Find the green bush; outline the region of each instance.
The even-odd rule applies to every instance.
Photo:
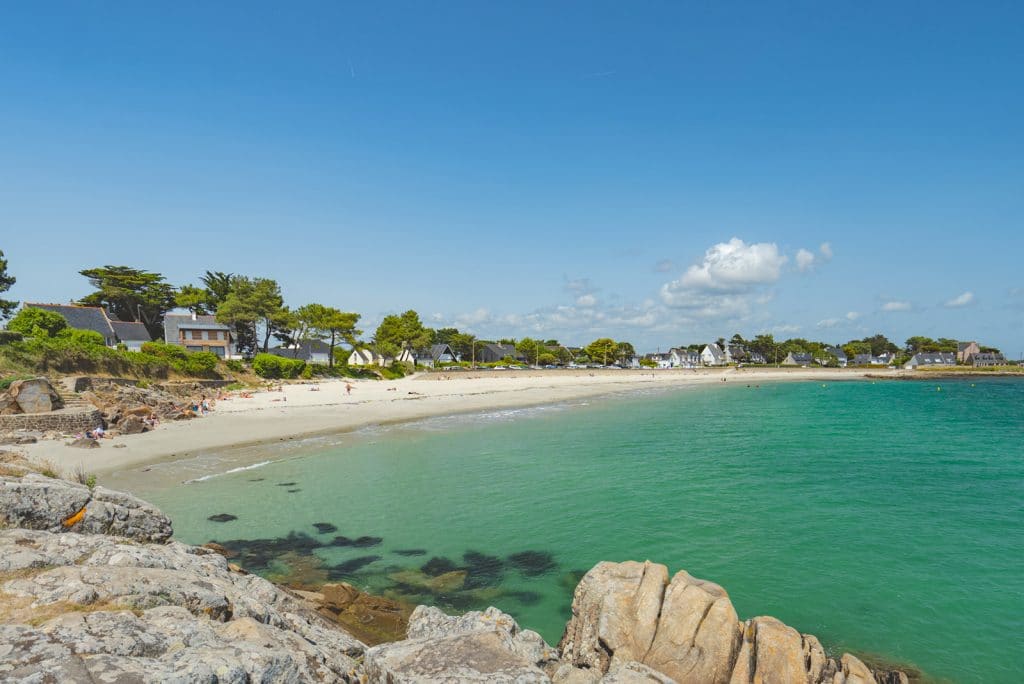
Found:
[[[7,330],[21,334],[25,337],[53,337],[69,326],[67,321],[61,314],[33,307],[23,307],[7,324]]]
[[[307,365],[303,370],[300,377],[307,380],[312,379],[313,375],[313,365]]]
[[[58,333],[57,337],[68,340],[73,343],[79,345],[106,346],[106,341],[102,334],[95,331],[71,328],[65,328]]]
[[[226,367],[231,371],[238,373],[244,372],[244,365],[241,360],[235,359],[230,359],[225,362]]]
[[[144,342],[141,346],[141,352],[147,354],[161,358],[168,359],[176,359],[185,361],[189,353],[185,348],[178,345],[169,344],[163,341]]]
[[[272,354],[262,353],[256,355],[252,362],[253,371],[261,377],[271,379],[295,379],[304,371],[306,364],[304,360],[280,357]]]
[[[207,376],[213,374],[217,366],[218,358],[216,354],[212,352],[193,352],[188,355],[184,363],[184,372],[189,375],[198,376]]]

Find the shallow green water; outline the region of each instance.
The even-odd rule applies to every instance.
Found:
[[[1024,588],[1024,381],[994,379],[975,381],[899,382],[796,383],[721,387],[429,421],[410,426],[345,436],[305,455],[168,489],[135,479],[132,487],[173,516],[177,538],[190,542],[281,537],[296,530],[327,544],[335,535],[383,537],[375,547],[322,547],[312,551],[330,567],[357,558],[380,556],[359,569],[334,572],[374,592],[392,591],[397,569],[417,568],[436,555],[463,566],[467,549],[503,559],[526,550],[551,552],[556,567],[532,576],[511,565],[479,567],[469,575],[482,589],[413,597],[459,610],[495,604],[556,643],[567,618],[575,570],[585,570],[600,560],[652,559],[724,585],[742,618],[768,613],[820,638],[831,650],[847,649],[916,664],[931,676],[965,682],[1021,682]],[[215,513],[231,513],[239,519],[221,524],[206,519]],[[338,532],[318,535],[315,522],[333,523]],[[423,548],[428,555],[409,558],[394,551]]]

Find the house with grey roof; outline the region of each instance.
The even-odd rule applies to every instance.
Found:
[[[313,339],[311,340],[304,340],[291,345],[284,345],[268,349],[268,353],[285,358],[298,359],[313,364],[328,365],[330,360],[330,345],[321,340]],[[336,345],[335,350],[340,349]]]
[[[649,362],[656,364],[656,367],[664,369],[672,367],[671,356],[670,352],[661,353],[660,351],[656,353],[649,353],[644,355],[643,359]]]
[[[914,369],[925,366],[954,366],[956,363],[956,355],[952,352],[920,352],[912,357],[904,366],[905,369]]]
[[[835,357],[839,367],[846,367],[848,363],[848,358],[842,348],[835,346],[825,346],[825,352]]]
[[[724,351],[716,343],[712,343],[705,346],[700,354],[701,360],[705,366],[721,366],[727,363]]]
[[[105,346],[114,347],[123,343],[129,350],[138,351],[143,343],[152,340],[144,324],[135,322],[123,322],[109,316],[103,308],[70,304],[26,303],[23,308],[35,308],[60,314],[67,322],[69,327],[82,330],[89,330],[103,335]]]
[[[672,348],[669,353],[669,367],[678,368],[686,368],[690,369],[695,368],[701,364],[701,355],[697,351],[684,348]]]
[[[967,364],[974,367],[1001,366],[1009,365],[1003,354],[999,352],[979,352],[970,355],[966,361]]]
[[[489,343],[477,348],[477,361],[481,363],[497,363],[509,357],[517,361],[524,360],[522,354],[512,345],[506,345]]]
[[[182,346],[191,351],[209,351],[221,358],[234,358],[236,354],[232,328],[216,321],[216,316],[191,314],[169,314],[164,316],[164,338],[166,343]]]
[[[808,366],[814,362],[814,358],[812,354],[808,353],[790,352],[781,363],[781,365],[790,366]]]
[[[124,344],[129,351],[141,351],[142,344],[152,341],[148,330],[144,324],[140,322],[125,322],[111,319],[110,324],[119,343]]]
[[[459,361],[459,357],[448,344],[435,344],[427,348],[415,352],[413,356],[413,361],[418,365],[429,367],[444,363],[455,363]]]
[[[957,363],[968,363],[968,359],[975,354],[982,353],[979,344],[975,341],[968,341],[966,342],[959,342],[957,348],[956,359]]]

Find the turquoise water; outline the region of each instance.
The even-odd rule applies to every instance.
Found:
[[[346,436],[337,444],[255,468],[171,488],[135,483],[133,489],[162,507],[175,521],[176,537],[189,542],[283,537],[294,530],[326,544],[335,536],[383,538],[377,545],[306,548],[328,567],[363,558],[334,572],[374,592],[401,592],[457,610],[496,604],[555,644],[565,623],[576,575],[601,560],[651,559],[722,584],[744,618],[768,613],[819,637],[829,650],[852,650],[916,665],[933,677],[960,682],[1016,682],[1024,679],[1024,449],[1024,381],[994,379],[973,381],[896,382],[795,383],[718,387],[438,420]],[[435,556],[464,567],[468,549],[495,559],[471,570],[472,591],[416,591],[399,571],[418,568]],[[550,552],[555,566],[518,568],[506,559],[522,551]],[[332,522],[338,532],[318,534],[315,522]],[[208,515],[232,513],[238,520],[215,524]],[[396,554],[412,548],[427,551],[422,557]]]

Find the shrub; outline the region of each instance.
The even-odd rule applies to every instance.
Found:
[[[253,371],[261,377],[271,379],[283,378],[292,379],[299,377],[306,367],[305,361],[298,359],[291,359],[265,353],[255,355],[252,365]]]
[[[243,364],[240,360],[234,359],[230,359],[225,362],[226,367],[231,371],[238,373],[244,372],[245,369]]]
[[[67,320],[61,314],[33,307],[24,307],[7,323],[7,330],[21,334],[25,337],[53,337],[68,326]]]
[[[206,376],[214,373],[218,359],[217,355],[212,352],[195,352],[188,354],[184,364],[184,372],[189,375],[200,376]]]
[[[73,343],[78,345],[93,346],[106,346],[106,341],[102,334],[96,331],[70,328],[65,328],[58,333],[57,337],[68,340]]]
[[[189,353],[186,349],[178,345],[169,344],[163,341],[144,342],[141,346],[141,352],[147,354],[161,358],[170,359],[178,359],[184,361],[187,357]]]
[[[313,369],[312,365],[307,365],[303,370],[300,377],[307,380],[312,379],[313,375]]]
[[[8,330],[0,330],[0,345],[3,345],[21,341],[24,336],[20,333]]]

